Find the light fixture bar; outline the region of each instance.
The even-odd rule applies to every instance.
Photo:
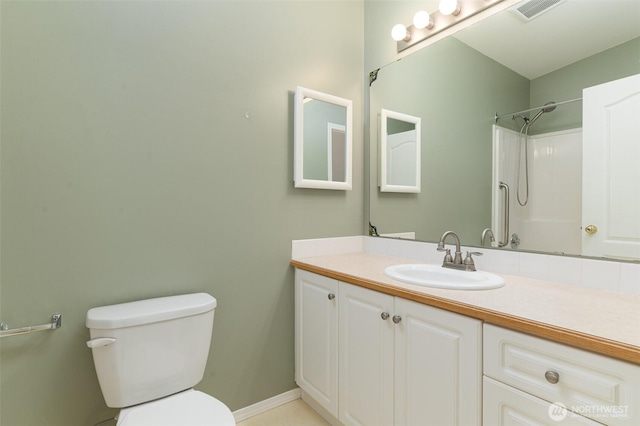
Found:
[[[433,18],[433,27],[420,29],[412,25],[407,28],[407,33],[411,36],[406,39],[397,41],[397,52],[399,53],[439,33],[444,30],[469,18],[503,1],[504,0],[459,0],[460,6],[460,12],[456,15],[444,15],[437,11],[430,14]]]

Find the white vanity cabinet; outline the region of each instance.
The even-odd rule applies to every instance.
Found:
[[[517,423],[534,424],[555,424],[559,421],[565,424],[639,425],[640,418],[640,366],[635,365],[521,333],[486,324],[483,333],[484,363],[483,416],[485,425],[505,425]],[[569,411],[563,412],[560,407],[566,407]]]
[[[339,420],[347,425],[479,425],[481,420],[481,321],[411,301],[341,282],[339,292],[339,402]]]
[[[392,296],[341,282],[339,292],[339,420],[345,425],[394,425],[394,324],[392,318],[394,314],[394,297]]]
[[[405,425],[479,425],[481,421],[481,321],[300,270],[296,271],[296,381],[304,393],[313,398],[314,402],[342,424],[374,426]]]
[[[337,418],[338,414],[338,316],[337,305],[338,281],[333,279],[301,270],[296,268],[295,292],[295,380],[299,387],[332,416]]]

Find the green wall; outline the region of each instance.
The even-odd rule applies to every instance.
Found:
[[[57,310],[65,315],[62,329],[0,340],[0,425],[92,425],[117,413],[106,408],[96,379],[84,321],[90,307],[152,297],[206,290],[218,299],[212,347],[204,379],[196,388],[216,396],[235,410],[294,388],[293,269],[289,266],[291,239],[361,234],[363,227],[363,189],[362,127],[354,126],[354,191],[293,189],[293,90],[299,85],[354,100],[354,123],[363,123],[363,1],[210,1],[184,2],[92,1],[20,2],[4,1],[0,4],[1,56],[0,259],[0,317],[12,327],[43,323]]]
[[[531,81],[531,107],[537,107],[551,101],[558,102],[571,99],[582,98],[582,89],[640,73],[640,38],[636,38],[605,51],[581,60]],[[575,102],[557,107],[554,111],[541,117],[530,130],[530,134],[535,134],[582,127],[582,102]]]

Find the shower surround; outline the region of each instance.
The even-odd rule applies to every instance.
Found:
[[[494,125],[493,130],[492,214],[492,228],[496,236],[496,242],[507,242],[506,247],[511,247],[512,235],[517,234],[520,242],[517,249],[575,254],[581,254],[582,167],[582,128],[528,136],[519,132]],[[509,234],[505,237],[504,228],[504,210],[505,197],[504,190],[500,191],[500,182],[506,183],[510,189],[509,200]],[[524,154],[524,137],[528,137],[528,201],[524,207],[519,204],[517,194],[520,190],[520,200],[526,200]],[[517,174],[518,161],[521,161],[520,185],[518,185]],[[518,158],[518,144],[522,144],[522,159]]]

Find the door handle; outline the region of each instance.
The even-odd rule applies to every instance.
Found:
[[[591,235],[592,235],[598,232],[597,226],[593,225],[589,225],[585,227],[585,232]]]

